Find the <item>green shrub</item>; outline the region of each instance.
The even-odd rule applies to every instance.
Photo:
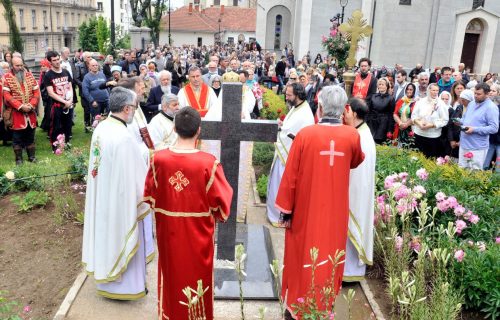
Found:
[[[18,206],[18,213],[26,213],[36,208],[43,207],[49,202],[50,198],[46,192],[42,191],[29,191],[23,196],[25,197],[20,196],[16,196],[12,197],[11,201]]]
[[[455,272],[455,286],[461,288],[465,297],[465,305],[467,309],[471,309],[480,310],[486,314],[487,318],[496,319],[500,318],[500,266],[499,262],[500,252],[500,246],[492,242],[487,244],[487,250],[482,252],[475,248],[464,248],[465,256],[462,262],[454,262]]]
[[[40,167],[35,164],[31,163],[24,163],[23,165],[17,166],[14,170],[16,180],[15,181],[14,187],[16,191],[42,191],[45,187],[43,178],[39,178],[40,174]]]
[[[274,155],[274,144],[266,142],[255,142],[254,144],[253,151],[252,162],[254,166],[259,166],[262,173],[268,173],[271,167]]]
[[[70,163],[70,169],[69,167],[70,172],[74,172],[72,176],[72,180],[79,181],[83,181],[87,174],[88,170],[88,155],[81,149],[76,148],[66,153],[68,159]]]
[[[264,119],[275,120],[281,117],[284,118],[288,111],[286,104],[283,97],[279,96],[269,89],[264,89],[263,98],[263,107],[261,110],[261,117]]]
[[[258,193],[261,198],[266,198],[267,196],[267,190],[268,180],[268,176],[264,174],[263,174],[258,178],[257,185],[257,189]]]

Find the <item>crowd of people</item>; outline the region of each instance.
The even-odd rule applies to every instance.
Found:
[[[256,42],[232,48],[215,46],[149,47],[145,50],[119,50],[116,61],[111,55],[98,59],[89,52],[76,51],[72,58],[67,47],[58,52],[49,50],[40,64],[40,76],[36,80],[18,53],[6,54],[2,67],[2,138],[5,146],[11,139],[16,163],[21,166],[25,149],[31,162],[36,161],[34,136],[38,116],[54,151],[61,136],[71,142],[75,119],[74,106],[81,102],[85,132],[92,132],[87,185],[83,247],[83,260],[86,269],[97,281],[98,293],[107,298],[133,300],[145,296],[145,265],[154,255],[152,211],[155,215],[159,255],[159,314],[160,318],[185,319],[188,311],[179,305],[182,289],[202,278],[212,296],[213,240],[215,220],[224,221],[228,218],[232,192],[216,155],[198,151],[201,119],[220,121],[222,113],[223,82],[242,83],[241,119],[258,118],[263,107],[261,86],[275,89],[278,94],[283,93],[288,110],[286,117],[278,120],[279,128],[267,191],[267,216],[273,225],[287,228],[286,235],[282,296],[294,301],[305,294],[309,284],[306,276],[300,277],[311,247],[320,248],[321,256],[347,248],[345,268],[341,264],[331,284],[337,294],[343,280],[359,281],[372,261],[376,144],[391,144],[419,149],[426,157],[454,157],[460,166],[475,169],[489,169],[496,153],[496,169],[500,170],[499,110],[500,106],[499,81],[495,75],[488,75],[482,80],[466,72],[462,63],[457,68],[443,67],[430,74],[419,64],[408,73],[402,65],[397,64],[394,69],[374,68],[368,58],[360,59],[354,82],[351,87],[342,82],[341,71],[335,68],[334,60],[317,55],[313,62],[309,53],[297,62],[291,48],[279,55],[263,51]],[[317,280],[326,282],[333,266],[318,271]],[[204,302],[207,319],[212,319],[212,298]],[[180,230],[200,232],[195,242]],[[289,305],[287,320],[297,311]],[[94,230],[112,230],[98,233]]]

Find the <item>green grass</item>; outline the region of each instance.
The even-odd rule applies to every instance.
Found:
[[[63,155],[57,156],[53,154],[49,140],[47,138],[47,133],[39,128],[37,128],[35,133],[36,155],[38,162],[34,164],[28,163],[26,151],[23,154],[24,166],[33,166],[33,169],[41,175],[53,174],[67,172],[69,171],[70,162],[68,158]],[[83,116],[83,110],[79,102],[74,109],[76,115],[73,128],[73,137],[71,141],[72,148],[82,149],[85,154],[88,154],[91,137],[91,133],[84,133]],[[0,146],[0,171],[5,172],[13,170],[15,167],[14,154],[11,146],[8,147]],[[39,116],[38,123],[40,124],[42,119]]]

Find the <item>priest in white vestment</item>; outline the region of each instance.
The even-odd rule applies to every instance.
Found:
[[[173,94],[163,94],[161,101],[161,111],[157,115],[153,117],[151,121],[148,125],[148,129],[152,140],[154,144],[155,150],[161,150],[167,148],[175,143],[177,139],[177,134],[174,130],[174,117],[179,108],[178,97]]]
[[[273,226],[278,227],[278,223],[280,215],[280,211],[275,206],[276,198],[279,186],[284,172],[287,159],[294,137],[304,127],[315,124],[314,117],[307,101],[304,87],[298,83],[287,85],[285,97],[287,105],[290,109],[282,123],[279,119],[280,128],[278,132],[277,142],[275,142],[275,153],[268,180],[267,195],[267,215],[270,222]]]
[[[126,126],[132,122],[136,106],[136,94],[130,90],[118,87],[110,93],[110,116],[99,124],[93,133],[91,142],[85,206],[85,220],[83,236],[82,259],[86,272],[95,278],[98,294],[111,299],[126,300],[136,300],[146,295],[146,259],[144,218],[150,207],[142,202],[144,183],[147,169],[138,147]]]
[[[143,79],[137,76],[135,77],[127,78],[120,81],[118,85],[133,91],[137,94],[137,108],[132,123],[129,124],[127,128],[133,137],[139,149],[145,165],[146,167],[146,173],[144,176],[144,181],[145,181],[148,168],[149,168],[150,151],[148,147],[144,142],[140,132],[140,128],[147,128],[147,120],[139,103],[143,102],[145,86]],[[146,242],[147,261],[149,262],[154,259],[155,250],[155,246],[153,234],[153,221],[152,212],[150,212],[144,219]]]
[[[243,220],[246,215],[246,205],[247,203],[250,185],[250,169],[252,165],[253,142],[242,141],[240,144],[240,150],[238,186],[237,216]],[[256,100],[251,90],[248,89],[247,86],[242,84],[242,103],[241,120],[250,120],[251,118],[250,114],[253,110],[256,102]],[[218,98],[218,102],[211,107],[204,118],[206,120],[217,121],[221,121],[223,109],[222,106],[222,98],[224,94],[223,86]],[[210,153],[220,160],[220,141],[206,140],[202,142],[202,150],[206,152]],[[222,83],[240,83],[240,76],[234,72],[226,72],[222,78]]]
[[[356,98],[352,98],[349,103],[350,107],[344,112],[344,118],[347,124],[356,127],[360,136],[360,141],[362,150],[365,155],[364,161],[356,168],[351,170],[350,175],[349,200],[350,215],[348,227],[348,236],[343,281],[360,281],[364,279],[367,265],[373,265],[374,217],[375,179],[376,150],[375,143],[369,128],[363,120],[368,112],[368,108],[364,100]]]

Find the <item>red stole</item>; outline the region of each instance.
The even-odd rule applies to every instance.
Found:
[[[352,92],[352,96],[355,97],[365,99],[367,95],[372,76],[372,74],[368,72],[368,76],[364,79],[362,79],[360,73],[357,73],[355,79]]]
[[[189,101],[190,106],[197,110],[202,118],[205,116],[208,111],[207,105],[208,101],[209,89],[207,85],[203,83],[201,86],[201,91],[199,97],[197,97],[193,89],[190,84],[189,84],[185,86],[185,90],[186,96]]]

